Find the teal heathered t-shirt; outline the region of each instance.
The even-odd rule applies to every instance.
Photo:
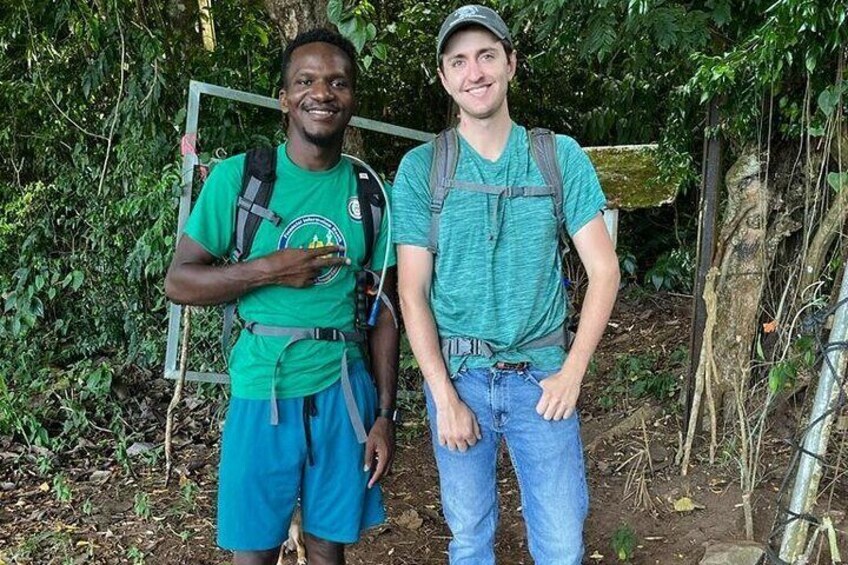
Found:
[[[366,249],[354,173],[350,161],[343,159],[330,170],[314,172],[300,168],[288,158],[284,144],[277,149],[277,181],[268,207],[283,219],[278,226],[263,220],[258,229],[249,259],[267,255],[279,249],[341,245],[353,264],[325,270],[312,287],[302,289],[278,285],[264,286],[243,296],[238,303],[239,318],[268,325],[305,328],[328,327],[353,332],[355,312],[355,273],[361,269]],[[284,350],[290,338],[257,336],[243,329],[230,355],[229,367],[233,396],[251,399],[270,399],[272,378],[279,398],[299,397],[315,393],[333,384],[339,376],[344,343],[308,340],[296,342]],[[215,166],[206,182],[183,231],[216,258],[227,258],[233,253],[236,201],[241,190],[245,155],[241,154],[224,160]],[[396,263],[384,215],[377,244],[373,251],[372,270],[379,271]],[[347,344],[350,361],[361,357],[359,345]]]
[[[542,369],[559,369],[564,359],[564,349],[560,346],[521,350],[522,345],[561,329],[565,318],[565,305],[558,253],[556,218],[551,197],[527,197],[509,198],[455,188],[450,189],[442,211],[431,288],[431,305],[440,337],[474,337],[493,344],[498,351],[493,359],[477,356],[466,357],[464,365],[470,368],[489,366],[495,362],[530,362]],[[392,207],[394,226],[393,241],[399,245],[428,246],[431,214],[429,176],[434,144],[430,142],[411,150],[402,160],[394,183]],[[544,180],[531,155],[526,129],[514,124],[502,156],[493,162],[482,157],[460,136],[460,152],[455,180],[497,186],[544,186]],[[564,181],[563,217],[567,231],[573,236],[605,206],[606,201],[592,164],[580,146],[570,137],[557,135],[557,154]],[[453,357],[449,371],[457,371],[463,359]]]

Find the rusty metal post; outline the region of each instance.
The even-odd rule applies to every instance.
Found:
[[[703,293],[707,273],[711,266],[715,249],[715,234],[718,198],[718,191],[721,175],[721,142],[718,132],[719,117],[718,102],[714,99],[709,103],[704,142],[701,190],[699,206],[699,221],[696,277],[693,294],[693,314],[690,335],[689,357],[690,361],[689,371],[685,385],[686,408],[683,420],[688,427],[693,400],[695,377],[699,363],[706,318],[706,310]],[[684,428],[684,435],[688,432]]]

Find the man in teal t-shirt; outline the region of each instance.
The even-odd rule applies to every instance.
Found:
[[[283,55],[280,105],[288,119],[287,142],[276,149],[276,181],[267,207],[280,221],[260,221],[248,256],[222,266],[220,259],[233,259],[239,197],[242,190],[245,154],[224,160],[213,169],[192,211],[166,279],[166,294],[177,303],[202,305],[236,302],[245,326],[229,357],[232,396],[223,433],[218,500],[218,544],[235,552],[235,564],[275,564],[299,498],[309,563],[336,564],[344,562],[344,544],[356,542],[361,531],[385,519],[378,482],[390,466],[394,448],[394,411],[398,354],[398,331],[389,308],[383,308],[368,336],[370,366],[377,384],[377,391],[362,359],[363,333],[356,323],[356,273],[366,267],[366,232],[357,189],[357,176],[350,160],[341,156],[343,134],[353,111],[356,73],[355,50],[349,41],[330,31],[315,30],[300,35],[288,45]],[[385,220],[371,251],[370,269],[386,275],[384,290],[390,302],[395,302],[395,255]]]
[[[493,543],[498,514],[495,465],[500,441],[505,438],[519,482],[530,550],[536,564],[579,565],[583,552],[582,531],[588,500],[579,429],[575,408],[586,368],[606,325],[619,284],[618,262],[600,212],[606,203],[592,165],[577,143],[564,135],[555,137],[555,150],[563,185],[562,212],[557,215],[551,191],[533,157],[527,130],[511,121],[507,101],[508,85],[516,70],[516,58],[506,24],[492,9],[470,4],[458,9],[444,21],[436,44],[441,83],[460,109],[457,165],[438,216],[430,184],[434,142],[414,149],[404,157],[395,180],[393,203],[401,301],[410,342],[423,374],[444,512],[453,535],[449,550],[451,564],[494,564]],[[576,336],[565,356],[566,308],[559,253],[557,217],[561,217],[589,278]]]

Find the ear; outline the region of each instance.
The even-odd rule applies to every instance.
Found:
[[[284,88],[280,90],[279,98],[279,102],[280,108],[283,114],[287,114],[289,110],[289,105],[287,97],[287,93]]]
[[[509,77],[510,82],[515,75],[517,70],[517,53],[514,49],[508,58]]]

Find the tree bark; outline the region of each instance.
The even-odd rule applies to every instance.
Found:
[[[760,314],[760,302],[774,252],[768,240],[767,220],[771,189],[761,180],[760,157],[756,149],[750,148],[744,151],[726,175],[727,201],[714,265],[719,268],[715,288],[716,302],[715,320],[710,324],[713,360],[701,358],[700,365],[714,361],[715,372],[712,393],[719,419],[726,424],[733,419],[735,412],[735,390],[745,390],[748,380],[752,346],[755,338]],[[701,429],[710,427],[705,413]]]
[[[317,27],[329,27],[327,16],[327,0],[265,0],[266,10],[270,18],[277,26],[284,44],[295,38],[297,34]]]
[[[699,370],[704,371],[707,363],[714,363],[713,395],[719,423],[732,424],[736,416],[736,391],[748,390],[752,351],[758,332],[764,291],[778,248],[785,238],[797,230],[800,225],[791,216],[794,209],[790,202],[794,200],[793,190],[799,185],[777,186],[775,182],[763,182],[760,155],[755,148],[746,148],[726,175],[727,198],[714,264],[717,274],[715,285],[716,309],[714,319],[710,321],[712,349],[711,359],[699,359]],[[710,421],[708,415],[703,413],[701,429],[708,429]]]

